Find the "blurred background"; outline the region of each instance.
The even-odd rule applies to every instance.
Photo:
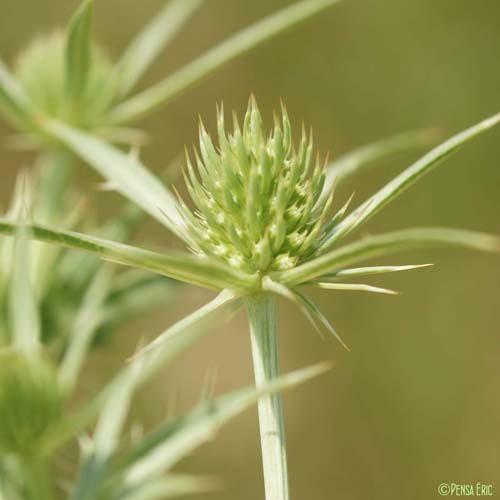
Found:
[[[336,369],[285,395],[292,496],[297,499],[387,500],[439,498],[436,487],[443,482],[492,484],[500,495],[500,388],[500,258],[466,251],[428,251],[377,262],[395,264],[435,263],[434,267],[371,281],[403,292],[399,298],[323,291],[314,297],[351,348],[349,354],[333,341],[323,341],[294,307],[280,303],[280,336],[282,367],[284,372],[323,360],[333,360]],[[237,60],[141,124],[153,138],[142,154],[146,164],[159,173],[196,139],[198,115],[213,130],[216,103],[223,100],[227,110],[244,111],[250,92],[254,92],[267,119],[283,99],[297,128],[302,120],[314,128],[317,149],[333,158],[365,143],[404,131],[436,124],[448,136],[500,110],[500,3],[496,0],[421,0],[417,2],[349,0]],[[500,133],[496,130],[468,145],[371,221],[361,232],[365,234],[418,225],[446,225],[500,233]],[[252,384],[250,344],[243,314],[211,332],[143,391],[137,401],[134,418],[149,428],[170,413],[188,408],[201,397],[208,373],[217,372],[216,393]],[[251,410],[223,429],[216,439],[197,452],[178,469],[221,477],[224,489],[203,498],[249,500],[263,497],[256,410]],[[289,3],[285,0],[208,0],[150,73],[144,85],[160,78],[235,31]],[[30,37],[65,24],[77,0],[1,0],[0,55],[10,61]],[[84,390],[90,391],[103,376],[109,376],[143,336],[154,336],[184,314],[206,302],[211,295],[185,287],[174,307],[167,307],[130,326],[92,360]],[[118,54],[131,36],[162,6],[162,0],[108,0],[97,2],[97,36],[112,54]],[[399,155],[340,186],[338,204],[355,191],[358,203],[410,163],[419,153]],[[31,154],[2,150],[0,205],[7,205],[17,168],[31,164]],[[149,247],[171,246],[175,242],[152,220],[143,226],[136,242]],[[97,194],[96,201],[101,218],[117,210],[121,199],[112,194]],[[92,190],[99,178],[82,167],[81,184]],[[0,122],[0,141],[10,133],[6,124]]]

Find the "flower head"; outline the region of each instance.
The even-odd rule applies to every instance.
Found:
[[[276,115],[273,129],[268,134],[255,101],[252,97],[241,129],[235,116],[233,132],[228,134],[226,130],[223,111],[218,111],[218,146],[214,144],[203,126],[200,127],[200,154],[195,154],[198,177],[189,156],[187,162],[186,185],[197,209],[193,214],[183,202],[181,211],[189,231],[192,249],[197,253],[219,259],[232,266],[249,273],[263,273],[289,269],[305,261],[316,253],[327,230],[326,219],[333,197],[321,198],[325,179],[324,168],[318,157],[313,161],[313,141],[303,130],[299,147],[293,146],[290,122],[284,107],[280,118]]]
[[[66,58],[66,35],[62,32],[56,32],[36,39],[21,52],[15,64],[15,73],[31,103],[38,112],[48,117],[58,119],[77,126],[89,129],[103,124],[106,115],[113,103],[113,93],[111,83],[113,74],[111,62],[99,46],[93,44],[89,70],[84,82],[77,92],[71,91],[68,84]]]
[[[2,423],[0,427],[0,453],[10,453],[25,454],[36,448],[40,438],[60,419],[62,410],[62,397],[58,387],[57,378],[53,367],[40,358],[32,359],[11,350],[0,353],[0,412]]]

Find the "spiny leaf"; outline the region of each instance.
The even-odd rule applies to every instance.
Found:
[[[74,414],[71,420],[67,421],[66,426],[57,430],[57,432],[48,436],[41,447],[44,453],[48,454],[71,438],[89,424],[112,396],[117,388],[121,387],[129,376],[128,371],[134,370],[137,363],[142,364],[136,380],[137,388],[149,380],[163,367],[167,365],[181,353],[208,332],[207,328],[202,326],[224,307],[237,300],[235,294],[228,290],[224,290],[214,299],[170,327],[160,336],[168,340],[158,345],[156,349],[137,356],[129,366],[117,374],[114,379],[110,382],[88,403],[81,409]]]
[[[108,264],[101,266],[90,283],[88,289],[83,297],[81,306],[77,313],[69,339],[69,344],[62,360],[59,372],[59,377],[61,385],[67,392],[74,388],[77,381],[78,375],[86,358],[87,353],[97,329],[104,320],[104,304],[110,289],[111,282],[114,272],[114,267]]]
[[[346,277],[363,277],[375,275],[391,273],[423,268],[431,266],[434,264],[420,264],[418,265],[388,266],[373,266],[338,270],[321,276],[320,279],[325,279],[329,278],[334,279],[338,279]]]
[[[500,253],[500,238],[484,233],[466,230],[435,227],[437,228],[416,228],[392,232],[364,238],[357,242],[352,243],[331,251],[309,262],[299,266],[294,269],[280,273],[275,273],[274,279],[289,286],[294,286],[314,279],[325,274],[334,272],[348,266],[374,257],[383,256],[399,252],[429,247],[462,247],[487,252]]]
[[[147,356],[149,352],[152,353],[156,350],[161,348],[162,344],[168,346],[168,343],[181,332],[184,331],[185,327],[184,320],[182,320],[176,324],[175,327],[170,328],[162,334],[157,337],[154,341],[140,351],[137,355],[137,357]],[[238,294],[231,291],[227,290],[221,293],[220,297],[223,302],[230,300],[232,301],[238,299]],[[193,321],[192,317],[185,318],[186,322],[191,322]]]
[[[227,63],[283,31],[339,2],[341,0],[302,0],[247,28],[224,41],[161,82],[123,103],[118,106],[112,114],[111,118],[114,123],[122,123],[136,119],[167,103],[182,92]]]
[[[213,400],[204,401],[196,408],[185,415],[159,428],[143,440],[126,458],[127,468],[124,475],[124,485],[140,484],[157,476],[174,465],[193,450],[211,438],[222,425],[254,404],[264,395],[279,392],[299,384],[324,372],[329,366],[324,364],[320,364],[279,377],[259,389],[251,388],[237,391]]]
[[[500,113],[487,119],[452,137],[429,152],[391,181],[355,210],[334,228],[331,235],[323,245],[322,251],[328,251],[337,241],[357,228],[429,171],[441,161],[472,139],[497,125],[500,121]]]
[[[113,185],[116,190],[164,225],[182,239],[185,238],[182,231],[183,221],[179,214],[177,200],[170,192],[137,158],[126,154],[102,140],[84,132],[54,121],[44,123],[48,132],[63,143],[91,166],[102,176]]]
[[[72,500],[92,500],[97,497],[107,478],[107,470],[111,459],[119,446],[121,432],[125,424],[133,394],[136,388],[142,366],[138,362],[122,372],[120,379],[113,385],[98,421],[95,433],[91,443],[91,447],[83,463],[75,491],[72,496]]]
[[[365,145],[358,148],[331,162],[327,167],[326,174],[325,185],[322,197],[325,198],[334,186],[336,180],[343,181],[349,177],[363,170],[369,165],[376,161],[400,152],[429,146],[436,140],[436,129],[422,129],[420,130],[406,132]]]
[[[351,351],[347,345],[336,331],[331,323],[312,300],[304,294],[296,291],[296,294],[305,309],[303,312],[308,311],[307,317],[311,322],[315,328],[319,329],[316,324],[316,320],[320,322],[347,351]]]
[[[163,49],[169,43],[204,0],[173,0],[166,3],[164,7],[131,43],[117,64],[117,97],[123,97],[134,87]]]
[[[267,275],[263,280],[262,286],[264,290],[277,294],[291,301],[297,305],[317,332],[322,336],[321,328],[318,326],[318,322],[324,325],[327,329],[348,351],[349,349],[330,323],[315,304],[306,296],[296,290],[292,290],[283,284],[274,281]]]
[[[315,281],[310,283],[311,285],[319,288],[331,290],[352,291],[358,291],[376,293],[393,295],[397,295],[399,293],[392,290],[365,284],[355,284],[333,283],[327,282]]]
[[[247,287],[255,285],[257,277],[244,274],[220,263],[205,259],[185,254],[169,252],[159,253],[111,241],[74,232],[54,230],[40,226],[35,225],[28,227],[33,237],[39,240],[57,244],[96,255],[103,259],[124,265],[146,270],[178,280],[204,287],[214,289]],[[0,233],[12,235],[19,224],[0,218]]]

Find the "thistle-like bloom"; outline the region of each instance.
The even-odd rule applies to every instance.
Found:
[[[283,107],[281,119],[276,116],[273,131],[267,134],[256,101],[252,97],[242,131],[235,116],[233,134],[227,134],[222,109],[218,114],[218,147],[214,145],[202,124],[200,131],[200,155],[196,154],[196,164],[199,176],[188,157],[186,183],[197,210],[194,214],[182,202],[182,213],[191,238],[191,245],[196,253],[219,259],[237,269],[252,274],[257,272],[263,275],[272,271],[284,271],[306,261],[316,253],[332,224],[327,218],[333,199],[333,192],[324,202],[321,198],[325,180],[325,169],[318,156],[313,166],[313,150],[312,135],[308,138],[303,129],[301,143],[297,148],[293,145],[290,121]]]
[[[50,118],[55,119],[87,129],[92,129],[106,123],[106,115],[112,106],[114,98],[113,73],[111,62],[102,49],[94,43],[89,47],[88,66],[85,72],[80,75],[81,81],[75,85],[71,85],[68,76],[69,72],[67,58],[67,39],[63,32],[58,32],[37,38],[21,52],[16,61],[14,67],[15,74],[36,112]]]

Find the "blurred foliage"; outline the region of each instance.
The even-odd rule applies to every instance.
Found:
[[[352,348],[350,355],[322,339],[303,341],[314,333],[294,309],[281,303],[283,371],[321,359],[334,359],[338,366],[331,376],[285,397],[293,496],[298,498],[319,499],[419,499],[435,497],[439,482],[496,482],[500,465],[498,457],[500,404],[498,399],[500,311],[500,268],[497,258],[457,251],[418,255],[421,262],[435,262],[435,267],[407,278],[394,275],[383,283],[404,293],[399,298],[317,295],[317,300]],[[459,130],[498,110],[500,82],[498,18],[500,7],[497,1],[440,0],[366,2],[352,0],[230,65],[143,123],[153,139],[143,156],[160,171],[196,136],[198,114],[212,117],[216,102],[223,100],[227,109],[244,110],[250,92],[255,92],[263,109],[278,108],[283,97],[294,122],[304,121],[314,127],[317,148],[335,157],[359,145],[405,130],[434,125],[449,133]],[[500,178],[498,138],[490,135],[471,145],[412,190],[369,225],[370,231],[418,225],[455,225],[499,233],[500,225]],[[196,346],[159,381],[142,394],[134,415],[153,425],[163,417],[168,391],[178,391],[178,406],[186,407],[196,399],[207,369],[217,365],[221,392],[250,382],[251,373],[246,326],[235,320]],[[249,500],[262,495],[256,422],[253,414],[239,419],[222,433],[221,438],[184,463],[183,470],[211,471],[224,477],[226,490],[205,498]],[[232,1],[210,0],[150,74],[151,82],[242,25],[290,2],[280,0]],[[65,20],[78,2],[74,1],[3,0],[0,39],[1,54],[11,59],[27,38]],[[98,36],[118,54],[129,37],[161,5],[161,0],[109,0],[97,3]],[[355,189],[358,201],[408,164],[412,157],[403,154],[376,171],[342,185],[346,197]],[[188,301],[174,311],[162,310],[139,328],[132,324],[119,340],[126,352],[144,332],[157,331],[192,307]],[[2,160],[1,205],[6,206],[17,168],[32,159],[29,153],[10,152]],[[98,354],[89,368],[87,387],[112,370],[111,351]],[[163,244],[164,233],[151,221],[141,227],[141,239]],[[118,200],[106,194],[99,203],[99,216],[114,212]],[[81,173],[82,182],[92,186],[98,179],[86,170]],[[205,300],[197,291],[190,303]],[[1,123],[2,140],[9,129]]]

